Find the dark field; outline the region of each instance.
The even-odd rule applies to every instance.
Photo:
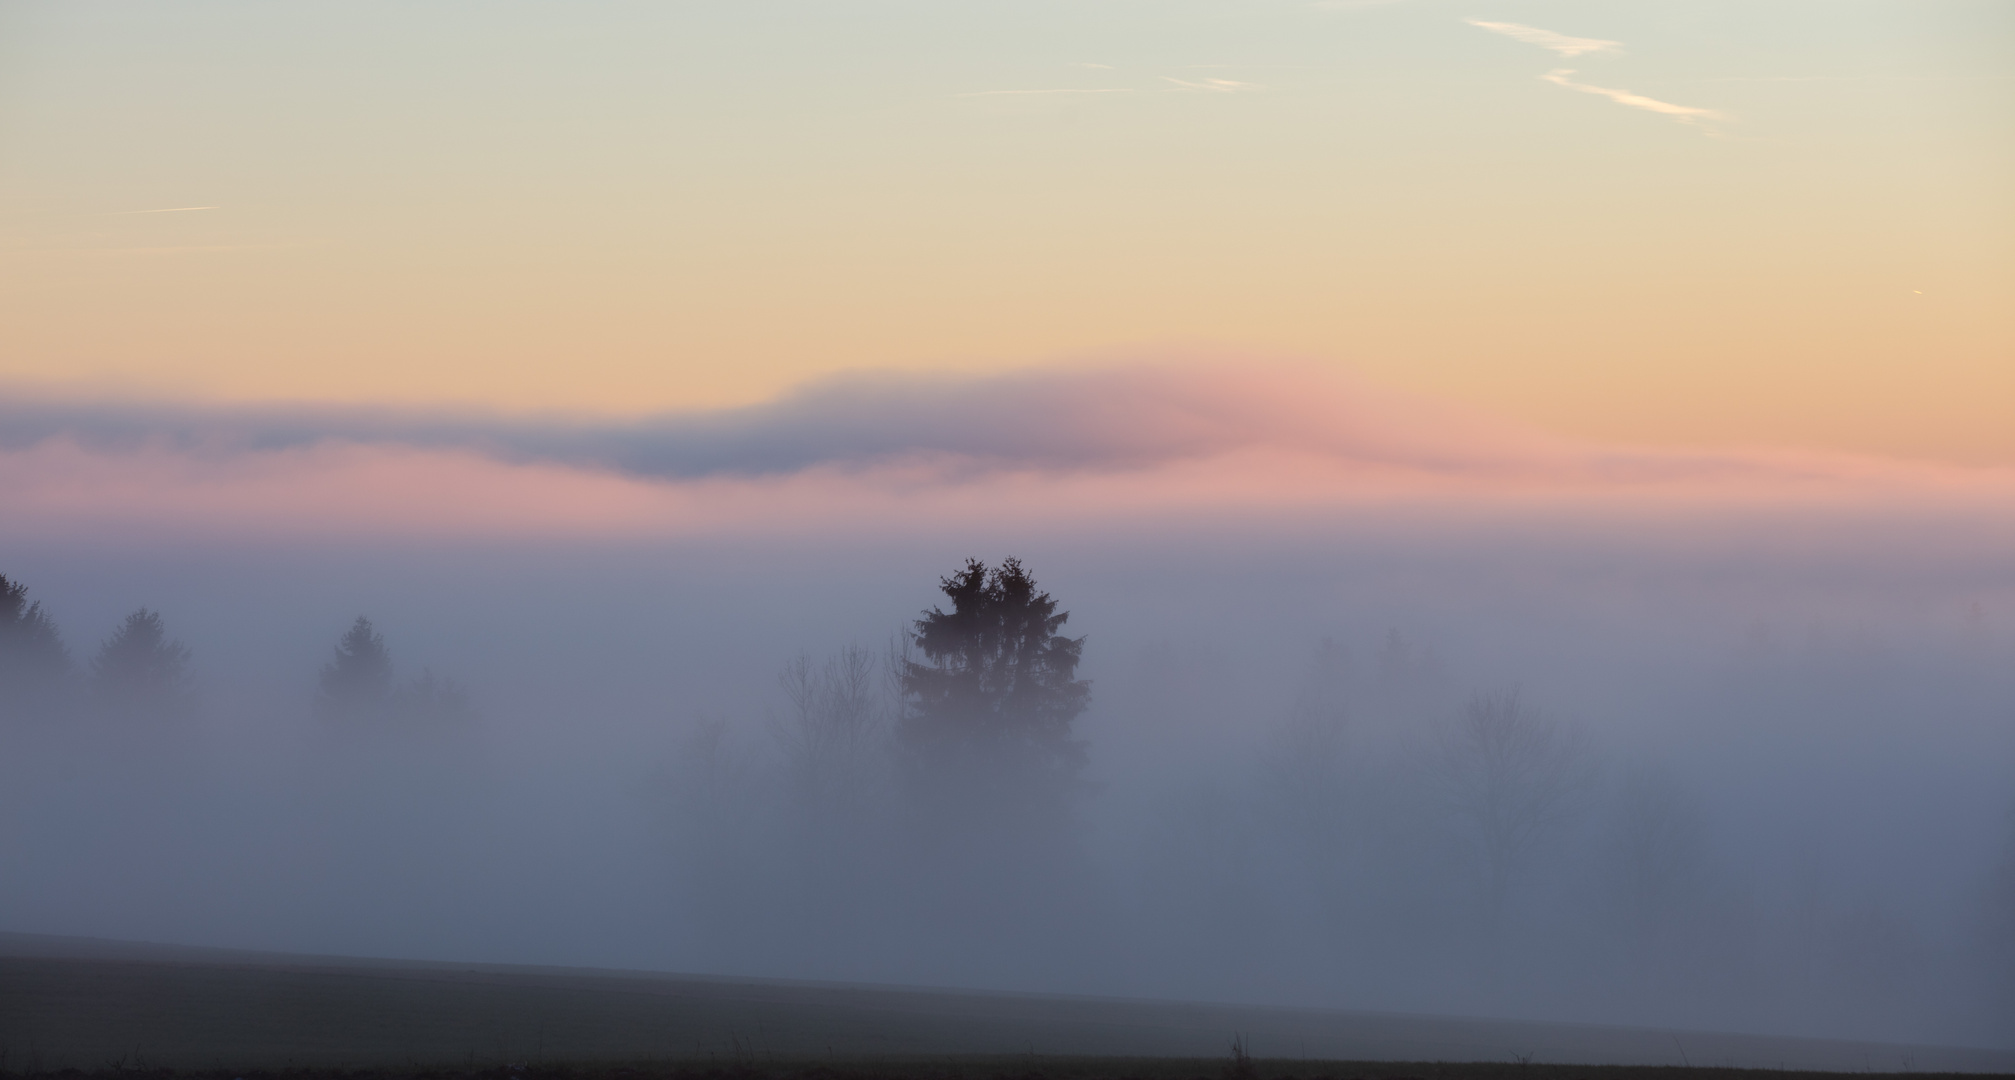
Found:
[[[1215,1076],[1242,1071],[1255,1075],[1449,1078],[1645,1076],[1710,1065],[1728,1077],[1743,1069],[1875,1072],[2015,1072],[2015,1054],[1997,1051],[1424,1016],[690,977],[645,973],[301,957],[0,934],[0,1068],[19,1075],[73,1070],[256,1080],[263,1076],[418,1076],[588,1080],[717,1075],[826,1077]],[[1241,1070],[1231,1056],[1232,1040],[1240,1039],[1253,1058]]]
[[[1253,1080],[1633,1080],[1791,1080],[1840,1076],[1837,1072],[1661,1066],[1589,1066],[1530,1063],[1366,1062],[1283,1059],[1209,1059],[1100,1057],[1050,1057],[1026,1054],[919,1058],[838,1058],[820,1061],[683,1061],[576,1066],[544,1065],[473,1067],[390,1067],[374,1069],[178,1070],[121,1067],[47,1074],[79,1078],[117,1077],[121,1080],[872,1080]],[[1991,1075],[1974,1073],[1877,1072],[1856,1074],[1865,1077],[1910,1077],[1914,1080]]]

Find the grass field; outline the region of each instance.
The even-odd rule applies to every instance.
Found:
[[[1908,1073],[2015,1072],[2015,1052],[1423,1016],[691,977],[647,973],[305,957],[0,934],[0,1070],[12,1073],[149,1071],[250,1080],[279,1070],[298,1076],[357,1069],[363,1074],[595,1080],[707,1075],[983,1077],[1002,1076],[1221,1076],[1242,1070],[1252,1075],[1479,1080],[1497,1076],[1610,1078],[1623,1066],[1647,1078],[1682,1067]],[[1234,1037],[1253,1055],[1241,1068],[1230,1055]]]

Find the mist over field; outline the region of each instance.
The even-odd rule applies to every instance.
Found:
[[[807,1070],[1031,1071],[1224,1070],[1229,1079],[1422,1063],[2015,1071],[2015,202],[2015,4],[2001,0],[1080,0],[270,4],[0,2],[0,1069],[444,1069],[489,1077],[707,1072],[800,1054]]]
[[[279,950],[1310,1005],[2007,1046],[2015,994],[2015,578],[2005,514],[1795,507],[1656,512],[1537,503],[1472,510],[1365,506],[1309,515],[1233,508],[1152,521],[1118,516],[768,531],[681,538],[395,537],[348,541],[16,536],[1,568],[59,628],[82,685],[105,637],[142,605],[189,651],[187,691],[172,708],[118,710],[95,698],[8,713],[0,738],[0,926],[25,931]],[[888,656],[966,560],[1019,556],[1082,640],[1082,767],[1028,783],[984,763],[934,764],[902,748]],[[317,681],[360,614],[384,637],[399,707],[363,724],[332,714]]]

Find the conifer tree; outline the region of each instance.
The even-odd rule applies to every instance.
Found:
[[[193,710],[194,698],[188,683],[187,666],[190,654],[185,645],[169,639],[161,615],[143,607],[130,614],[103,644],[91,663],[89,686],[92,700],[101,713],[122,717],[181,717]]]
[[[54,622],[38,602],[29,602],[25,585],[0,574],[0,718],[10,719],[60,708],[72,685],[72,663]]]
[[[343,724],[370,723],[411,730],[447,730],[470,723],[477,716],[466,692],[459,684],[428,669],[403,685],[395,681],[392,657],[383,637],[366,617],[359,616],[334,649],[334,659],[322,668],[316,699],[316,714],[326,721]]]
[[[1048,593],[1042,592],[1018,559],[1010,558],[994,569],[971,559],[960,572],[941,579],[940,588],[952,602],[951,612],[933,608],[915,622],[910,644],[920,657],[901,661],[902,712],[897,729],[898,740],[927,768],[951,762],[1014,764],[1045,770],[1055,777],[1073,776],[1083,759],[1083,744],[1072,737],[1071,725],[1089,704],[1090,683],[1074,678],[1085,640],[1058,633],[1069,617]]]
[[[340,722],[384,718],[389,711],[393,693],[393,674],[391,658],[382,636],[376,632],[368,618],[359,616],[335,647],[333,660],[322,667],[316,701],[316,711],[322,719]]]

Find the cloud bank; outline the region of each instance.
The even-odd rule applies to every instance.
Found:
[[[1479,468],[1513,453],[1520,436],[1487,421],[1316,373],[1200,367],[1138,366],[955,377],[867,373],[820,380],[753,406],[666,414],[639,420],[520,418],[484,414],[339,407],[118,405],[17,400],[0,402],[0,449],[22,450],[62,438],[92,451],[164,450],[210,458],[288,451],[329,444],[463,451],[508,462],[550,464],[663,481],[787,475],[818,467],[858,469],[925,461],[962,473],[1029,470],[1052,472],[1129,470],[1265,445],[1424,469]]]
[[[731,521],[776,523],[854,516],[1028,512],[1089,515],[1236,506],[1337,506],[1366,500],[1632,499],[1671,502],[1923,499],[1992,504],[2015,493],[2010,473],[1826,454],[1629,447],[1560,438],[1434,401],[1378,389],[1317,368],[1228,362],[1081,367],[962,377],[866,373],[814,381],[763,404],[632,419],[528,417],[462,412],[292,406],[220,406],[0,400],[0,495],[34,521],[374,522],[399,528],[635,530]]]

